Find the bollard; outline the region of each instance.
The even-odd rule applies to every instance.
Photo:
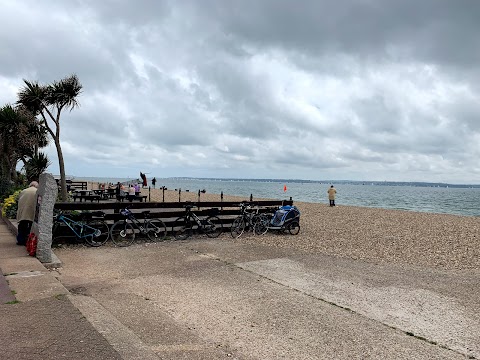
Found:
[[[162,201],[165,202],[165,186],[163,186],[162,189]]]
[[[254,201],[253,200],[253,194],[251,194],[250,197],[250,202]]]
[[[151,188],[149,185],[148,190],[149,190],[148,199],[149,203],[151,200]]]
[[[179,188],[179,202],[181,202],[181,188]]]

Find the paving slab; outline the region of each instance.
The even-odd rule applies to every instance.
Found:
[[[30,271],[44,271],[47,269],[34,257],[29,256],[25,253],[17,257],[12,257],[2,258],[1,261],[3,274],[7,275],[12,274],[19,272]]]
[[[25,271],[12,274],[5,277],[9,284],[10,288],[15,291],[15,296],[17,300],[23,302],[45,298],[53,297],[64,294],[68,294],[68,290],[47,270],[44,267],[44,271]]]
[[[78,309],[64,296],[53,298],[46,298],[23,303],[0,305],[0,338],[0,358],[4,359],[27,360],[56,359],[83,360],[88,359],[122,360],[122,358],[101,334],[89,323]]]
[[[3,274],[3,272],[0,267],[0,304],[4,304],[8,302],[12,302],[16,300],[16,299],[11,290]]]
[[[468,356],[480,357],[480,318],[477,312],[479,308],[469,308],[464,306],[454,297],[445,296],[435,291],[411,286],[411,282],[408,278],[400,284],[383,286],[383,280],[380,286],[370,279],[364,277],[361,272],[357,272],[355,277],[344,275],[350,273],[342,271],[331,273],[327,273],[322,266],[308,266],[304,259],[279,258],[236,264],[242,268],[248,270],[291,288],[340,307],[350,310],[386,325],[403,331],[414,336],[459,352]],[[377,269],[376,274],[383,273]]]

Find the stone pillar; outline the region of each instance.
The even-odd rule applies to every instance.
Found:
[[[52,175],[47,173],[40,174],[39,185],[37,192],[37,203],[34,222],[33,221],[32,230],[36,235],[38,239],[36,257],[43,263],[48,263],[52,262],[52,249],[51,251],[52,239],[53,211],[55,203],[57,199],[58,191],[57,183]]]

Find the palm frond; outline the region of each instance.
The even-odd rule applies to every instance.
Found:
[[[39,152],[38,155],[35,155],[30,158],[25,165],[25,170],[27,178],[30,181],[34,180],[38,180],[41,174],[46,171],[46,170],[51,164],[49,159],[45,153]]]
[[[59,105],[62,107],[66,107],[72,109],[79,106],[79,101],[78,103],[77,96],[81,93],[82,87],[79,81],[78,77],[74,74],[59,81],[55,81],[50,85],[48,86],[48,90],[46,100],[47,105]]]
[[[25,86],[21,88],[17,95],[18,99],[17,104],[21,105],[30,111],[35,115],[38,115],[43,108],[45,100],[47,93],[47,87],[39,85],[37,81],[31,82],[24,79]]]

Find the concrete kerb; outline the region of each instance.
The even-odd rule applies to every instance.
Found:
[[[28,256],[25,247],[16,245],[15,240],[17,232],[16,222],[2,217],[3,221],[1,226],[3,235],[0,240],[1,253],[0,260],[1,271],[0,276],[3,280],[2,294],[6,295],[11,294],[15,294],[14,299],[8,298],[3,303],[14,301],[23,302],[27,301],[47,298],[51,296],[56,296],[69,293],[67,290],[50,271],[50,269],[61,267],[61,263],[55,255],[53,262],[47,263],[42,263],[35,257]]]
[[[3,272],[1,268],[0,269],[0,304],[3,304],[12,302],[16,301],[16,299],[11,290],[3,274]]]
[[[58,268],[62,266],[62,264],[60,260],[52,250],[51,255],[51,260],[53,261],[46,263],[41,263],[45,268],[49,269],[53,269]],[[15,220],[9,219],[2,216],[3,221],[14,236],[17,236],[18,232],[18,228],[17,221]]]

